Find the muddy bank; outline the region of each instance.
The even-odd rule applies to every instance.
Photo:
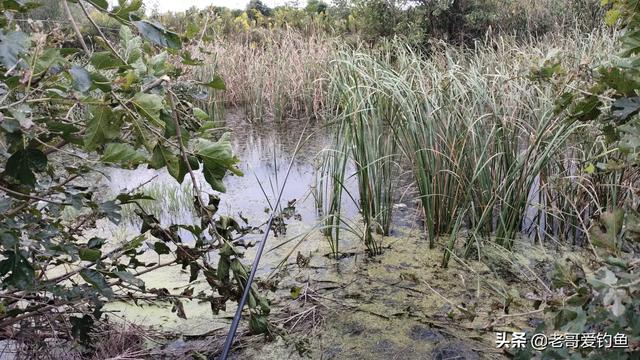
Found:
[[[278,287],[268,295],[272,305],[272,338],[268,340],[263,336],[241,336],[232,358],[253,359],[309,358],[318,359],[486,359],[505,358],[506,354],[495,348],[495,331],[520,331],[534,327],[543,314],[534,307],[534,300],[525,300],[542,295],[544,264],[553,260],[542,248],[533,247],[524,242],[517,243],[528,257],[520,259],[506,258],[502,264],[487,264],[477,261],[452,261],[449,269],[440,269],[441,249],[430,250],[417,231],[408,229],[401,235],[384,239],[385,253],[374,258],[367,257],[360,243],[354,240],[346,250],[353,255],[337,260],[327,257],[328,247],[324,238],[318,234],[310,239],[297,259],[292,257],[282,271],[273,274],[269,281]],[[214,336],[194,341],[182,338],[172,342],[162,350],[158,349],[157,356],[187,356],[198,348],[213,357],[223,340],[225,329],[220,329]]]

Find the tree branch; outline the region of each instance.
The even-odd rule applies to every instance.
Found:
[[[88,56],[92,53],[89,50],[75,21],[70,10],[67,0],[63,0],[62,3],[68,19],[78,39],[79,40],[84,51]]]

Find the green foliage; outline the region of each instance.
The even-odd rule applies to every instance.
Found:
[[[224,192],[225,188],[222,180],[227,169],[237,176],[243,176],[242,172],[234,166],[240,161],[232,154],[232,150],[229,135],[230,134],[226,133],[216,142],[212,142],[204,139],[199,139],[195,146],[195,155],[202,160],[205,179],[207,180],[214,190]]]
[[[162,267],[177,266],[190,269],[190,283],[204,276],[211,287],[208,292],[185,296],[211,303],[214,314],[227,300],[238,300],[246,281],[248,269],[241,263],[242,254],[230,243],[249,231],[230,218],[216,215],[219,198],[213,193],[207,195],[204,188],[208,183],[212,191],[225,192],[223,181],[228,173],[241,176],[228,134],[213,139],[208,113],[194,110],[189,97],[177,94],[173,89],[181,74],[197,64],[185,46],[190,40],[151,21],[140,19],[142,1],[120,1],[110,12],[106,1],[71,2],[76,6],[93,5],[89,16],[107,16],[122,25],[115,40],[103,37],[100,29],[77,42],[90,40],[96,51],[88,54],[59,47],[56,34],[41,32],[36,26],[29,32],[20,29],[16,21],[29,18],[30,2],[0,1],[0,112],[0,201],[2,207],[0,225],[0,327],[13,326],[26,336],[43,325],[64,328],[82,347],[91,348],[92,329],[101,319],[101,308],[105,302],[117,300],[127,293],[127,298],[171,302],[179,316],[186,317],[182,303],[169,295],[169,289],[147,289],[139,275]],[[191,173],[195,208],[200,219],[197,224],[162,224],[138,203],[152,198],[142,194],[125,193],[104,199],[102,171],[107,166],[130,168],[142,164],[157,169],[165,168],[179,183]],[[119,243],[88,235],[102,218],[118,225],[126,205],[137,206],[136,213],[142,222],[139,234]],[[268,304],[255,289],[252,310],[256,331],[265,332]],[[221,77],[213,75],[202,84],[190,83],[212,92],[226,89]],[[139,257],[147,251],[156,251],[164,264],[145,264]],[[196,240],[191,244],[184,244],[178,229],[187,229]],[[208,254],[221,250],[220,264],[210,264]],[[193,172],[201,167],[207,184],[199,184]],[[70,218],[62,215],[70,210],[79,215]],[[30,299],[24,302],[13,299]]]
[[[399,11],[399,9],[394,1],[380,0],[364,0],[355,2],[351,15],[353,19],[355,27],[361,32],[365,40],[370,42],[374,42],[382,38],[393,35]]]
[[[183,13],[155,15],[191,37],[199,34],[204,41],[221,37],[232,39],[243,37],[251,39],[252,35],[262,29],[281,30],[295,29],[307,35],[316,34],[330,34],[355,43],[363,39],[370,44],[379,44],[384,38],[401,37],[412,45],[427,49],[435,38],[454,43],[473,44],[474,40],[482,39],[487,32],[502,31],[525,37],[529,34],[542,35],[577,28],[590,30],[600,25],[602,18],[598,0],[542,0],[534,2],[523,0],[458,0],[454,1],[436,0],[341,0],[328,3],[317,0],[309,1],[303,9],[294,3],[270,8],[260,1],[254,0],[249,3],[244,11],[211,6],[203,11],[193,9]]]
[[[556,289],[555,298],[548,301],[551,305],[544,310],[550,315],[550,320],[536,328],[535,332],[549,334],[557,331],[582,334],[587,333],[598,333],[610,335],[623,334],[627,337],[631,349],[627,347],[608,349],[601,347],[568,349],[570,348],[546,349],[542,354],[542,358],[601,359],[635,359],[633,347],[640,341],[640,276],[636,273],[637,269],[632,263],[611,257],[592,275],[585,275],[585,271],[579,264],[569,261],[557,263],[552,277]],[[527,349],[519,353],[517,358],[525,358],[533,355]]]
[[[600,214],[593,219],[589,233],[589,238],[599,268],[592,276],[579,264],[569,261],[557,263],[553,275],[554,285],[558,290],[547,311],[552,316],[550,320],[536,332],[552,329],[568,332],[583,333],[625,334],[632,348],[640,342],[640,275],[638,271],[638,232],[640,221],[637,204],[629,199],[622,199],[598,210]],[[603,0],[602,4],[609,7],[606,19],[609,24],[619,23],[626,28],[621,40],[623,61],[612,66],[602,67],[595,78],[589,76],[583,79],[579,88],[588,89],[580,92],[570,88],[558,98],[557,112],[565,112],[569,121],[577,120],[598,125],[610,148],[605,152],[615,154],[616,160],[599,164],[597,169],[592,165],[584,170],[590,174],[603,173],[631,176],[637,176],[637,167],[640,163],[640,124],[638,95],[640,91],[640,63],[636,44],[640,44],[640,13],[637,0]],[[542,358],[600,359],[632,359],[637,357],[633,349],[624,348],[620,349],[585,348],[571,350],[565,348],[545,350]],[[569,74],[555,68],[547,80],[562,83]]]
[[[25,52],[27,41],[27,36],[21,32],[10,31],[4,34],[4,29],[0,31],[0,62],[3,64],[5,68],[10,69],[18,64],[19,56]]]
[[[258,0],[251,0],[247,5],[246,9],[249,14],[252,14],[252,19],[255,19],[255,17],[258,13],[263,16],[270,16],[272,12],[272,9],[265,5],[262,1]]]
[[[149,40],[157,45],[168,48],[175,49],[181,49],[181,41],[180,37],[176,34],[172,32],[168,31],[161,26],[150,22],[145,20],[141,20],[139,21],[134,21],[133,24],[137,27],[141,34]]]
[[[326,13],[328,6],[329,5],[321,0],[309,0],[305,8],[305,11],[312,14],[321,14]]]
[[[31,149],[21,149],[12,154],[6,161],[4,174],[21,184],[33,187],[36,185],[36,180],[34,172],[44,172],[47,166],[47,158],[43,152],[38,149],[29,148]]]

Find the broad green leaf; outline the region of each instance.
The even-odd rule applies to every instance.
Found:
[[[163,126],[156,126],[154,121],[152,124],[151,122],[145,123],[143,119],[136,117],[131,117],[127,118],[132,122],[134,132],[137,138],[137,143],[143,145],[149,152],[153,152],[155,148],[158,144],[159,138],[159,134],[161,135],[163,130]]]
[[[0,127],[9,133],[15,133],[19,131],[20,129],[20,123],[15,119],[10,119],[6,118],[1,122],[0,123]]]
[[[103,10],[107,10],[109,6],[109,4],[107,0],[85,0],[90,3],[97,8]]]
[[[598,117],[601,112],[599,108],[602,104],[599,98],[595,95],[591,95],[586,97],[582,100],[574,105],[573,109],[571,111],[571,115],[572,117],[581,121],[587,121],[592,120]]]
[[[0,28],[0,62],[6,69],[10,69],[17,65],[20,55],[26,51],[27,46],[27,35],[22,32],[10,32],[6,34]]]
[[[169,247],[167,245],[160,241],[158,241],[154,243],[154,250],[158,255],[169,254],[171,251]]]
[[[198,59],[194,59],[189,51],[185,51],[181,54],[182,60],[182,64],[186,65],[197,66],[203,65],[204,63],[203,61]]]
[[[116,143],[108,143],[105,148],[101,159],[105,162],[110,163],[116,163],[125,166],[134,166],[143,162],[146,160],[145,156],[128,144]]]
[[[623,70],[619,68],[612,68],[604,67],[599,70],[601,83],[617,91],[621,96],[628,97],[635,95],[635,89],[640,88],[640,83],[635,80],[635,76],[632,72]]]
[[[18,0],[3,0],[0,4],[3,5],[5,10],[11,10],[16,11],[21,13],[25,13],[32,9],[38,8],[41,4],[32,1]]]
[[[154,75],[158,77],[164,75],[167,71],[168,65],[167,61],[168,55],[166,51],[164,51],[158,54],[153,57],[148,61],[148,65]]]
[[[613,116],[617,118],[617,120],[621,122],[626,121],[630,117],[635,114],[640,110],[640,97],[632,97],[630,98],[624,98],[618,99],[612,104]]]
[[[629,265],[629,264],[626,260],[619,258],[611,256],[610,256],[604,261],[608,264],[612,266],[616,266],[621,268],[622,269],[627,269]]]
[[[99,214],[108,218],[112,222],[117,225],[120,221],[122,216],[121,213],[121,207],[115,201],[111,200],[105,202],[98,205]]]
[[[120,1],[118,6],[112,13],[116,18],[125,21],[129,21],[129,14],[130,14],[139,10],[142,8],[143,2],[142,0],[132,0],[126,2]]]
[[[19,244],[19,240],[15,233],[1,229],[0,230],[0,245],[4,247],[5,248],[12,248],[18,244]],[[2,211],[4,211],[8,210],[8,206],[7,209]]]
[[[219,260],[217,270],[217,274],[218,280],[222,281],[223,282],[227,282],[229,279],[229,275],[230,265],[229,258],[225,256],[221,256]]]
[[[35,279],[35,270],[28,260],[18,252],[6,251],[2,255],[6,258],[0,262],[0,278],[8,274],[8,276],[3,279],[2,284],[5,285],[11,285],[19,289],[25,289],[31,286]]]
[[[91,72],[90,78],[91,76],[92,85],[91,90],[96,89],[98,89],[106,93],[110,92],[112,90],[111,81],[101,74],[96,72],[92,73]]]
[[[136,49],[132,49],[128,56],[127,61],[127,63],[132,65],[133,68],[137,70],[142,72],[146,72],[146,65],[142,59],[142,52],[140,48],[134,48]]]
[[[89,248],[80,248],[79,251],[79,255],[80,259],[84,261],[97,262],[102,257],[102,253],[100,250]]]
[[[175,178],[181,183],[184,177],[183,174],[181,179],[180,162],[178,156],[174,154],[161,144],[158,144],[154,149],[152,158],[149,165],[155,169],[160,169],[166,166],[168,171],[171,176]]]
[[[181,42],[180,36],[177,34],[167,30],[161,26],[150,22],[145,20],[135,21],[133,23],[138,29],[142,35],[153,43],[160,46],[168,48],[176,49],[180,49],[182,45]]]
[[[27,129],[31,128],[33,126],[33,122],[31,118],[33,111],[28,105],[23,103],[16,106],[10,108],[9,110],[11,114],[19,123],[22,128]]]
[[[85,146],[87,150],[93,150],[108,140],[112,140],[119,137],[123,121],[120,115],[113,112],[108,106],[90,106],[89,109],[90,117],[87,123],[84,140]]]
[[[90,269],[85,269],[80,272],[80,276],[88,283],[98,290],[101,294],[110,299],[113,298],[114,294],[113,291],[102,274],[96,270]]]
[[[134,96],[133,102],[140,112],[143,115],[150,120],[157,126],[164,127],[164,123],[160,119],[160,111],[164,109],[163,99],[161,96],[154,94],[139,93]]]
[[[258,302],[261,310],[263,314],[268,315],[270,312],[270,306],[269,301],[264,297],[258,295]]]
[[[111,52],[109,51],[102,52],[98,52],[94,54],[91,58],[90,62],[95,68],[99,70],[108,69],[116,69],[121,67],[125,65],[122,61]]]
[[[225,133],[217,142],[213,142],[203,139],[198,139],[195,148],[195,153],[203,161],[203,172],[206,180],[214,190],[222,192],[226,191],[223,181],[224,175],[229,171],[238,176],[243,176],[242,172],[235,165],[239,163],[239,159],[233,155],[229,133]]]
[[[59,49],[51,48],[45,50],[42,54],[38,56],[34,65],[33,71],[34,78],[41,76],[47,71],[55,66],[63,66],[66,62],[64,58],[63,58]]]
[[[205,121],[209,120],[209,116],[206,112],[199,108],[195,107],[193,109],[193,113],[195,117],[199,120],[204,122]]]
[[[162,111],[160,114],[160,119],[163,121],[165,130],[164,135],[167,139],[178,136],[177,135],[175,122],[173,118],[169,113]],[[184,136],[183,137],[183,142],[184,144],[188,143],[188,138],[185,139]],[[182,131],[183,135],[186,131]]]
[[[133,101],[136,105],[144,110],[157,116],[157,114],[160,110],[164,109],[163,99],[160,95],[152,94],[141,93],[137,93],[134,98]]]
[[[87,247],[91,249],[99,249],[106,243],[106,239],[102,238],[94,237],[89,240],[87,244]]]
[[[74,125],[58,121],[55,119],[51,119],[46,122],[47,127],[53,135],[55,134],[66,140],[75,144],[78,144],[78,138],[81,143],[82,139],[79,139],[77,133],[81,130]]]
[[[5,174],[10,176],[25,185],[34,186],[36,182],[34,172],[41,172],[45,170],[47,165],[47,157],[43,152],[37,149],[22,149],[15,152],[7,161],[5,167]]]
[[[226,90],[226,86],[223,80],[220,76],[216,75],[215,75],[212,80],[206,83],[200,83],[200,85],[206,86],[213,89],[222,90]]]
[[[262,334],[267,332],[268,330],[268,321],[266,316],[258,314],[252,313],[250,316],[249,327],[252,334]]]
[[[133,41],[134,36],[130,27],[123,25],[122,27],[121,25],[119,32],[120,44],[123,48],[128,49],[128,45]]]
[[[85,92],[89,90],[92,84],[91,75],[85,68],[75,65],[68,71],[73,80],[73,85],[74,89],[81,92]]]
[[[139,288],[144,289],[145,288],[145,284],[143,280],[130,273],[126,271],[117,271],[113,273],[118,276],[118,278],[124,282],[135,286]]]

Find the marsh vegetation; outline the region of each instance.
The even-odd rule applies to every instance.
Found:
[[[574,358],[632,359],[640,349],[638,146],[640,12],[633,0],[455,1],[308,1],[304,7],[289,5],[272,8],[254,0],[243,11],[211,6],[182,13],[162,13],[140,1],[28,1],[0,0],[0,325],[0,358],[220,358],[235,310],[242,317],[230,358]],[[496,332],[624,334],[628,343],[616,348],[496,348]]]

